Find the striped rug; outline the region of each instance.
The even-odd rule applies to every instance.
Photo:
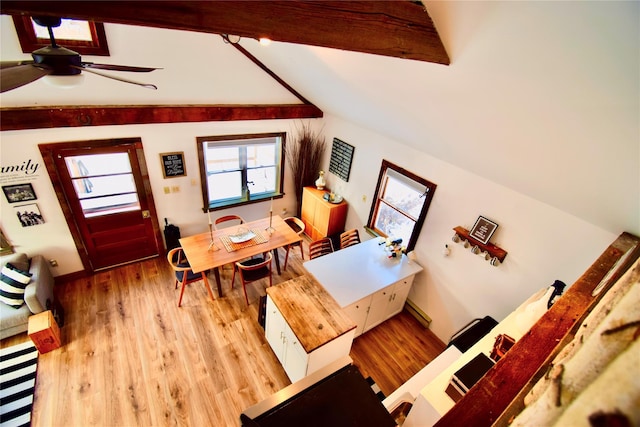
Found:
[[[31,418],[31,411],[35,386],[38,353],[32,342],[28,341],[24,343],[0,350],[0,427],[29,426]]]

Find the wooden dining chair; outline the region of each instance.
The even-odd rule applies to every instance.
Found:
[[[313,259],[330,253],[334,252],[332,240],[328,237],[309,243],[309,259]]]
[[[214,221],[214,229],[217,230],[243,224],[246,222],[241,216],[233,214],[216,218]],[[227,265],[231,265],[232,268],[234,268],[234,275],[235,273],[235,267],[231,264],[227,264],[222,268],[226,268]]]
[[[357,244],[361,242],[360,240],[359,233],[357,229],[352,229],[341,233],[340,238],[340,250],[350,246]]]
[[[299,235],[300,235],[304,232],[305,228],[304,222],[300,219],[296,217],[288,217],[283,220]],[[294,246],[300,246],[301,257],[304,261],[304,253],[302,241],[301,239],[300,241],[286,246],[285,248],[286,250],[285,260],[283,269],[286,270],[288,259],[290,249]]]
[[[241,280],[246,303],[249,306],[249,302],[246,289],[246,285],[252,282],[255,282],[268,277],[269,279],[269,286],[272,286],[272,269],[271,267],[272,255],[269,251],[264,258],[261,257],[253,258],[240,262],[236,262],[234,272],[232,278],[232,289],[235,281],[235,273],[238,272]]]
[[[217,230],[224,228],[230,227],[236,225],[244,224],[246,222],[243,218],[238,215],[231,214],[233,215],[228,215],[217,218],[214,222],[214,229]]]
[[[178,307],[180,307],[186,285],[202,280],[203,281],[211,299],[215,300],[207,278],[206,272],[196,273],[193,272],[185,256],[181,247],[177,247],[170,250],[167,254],[167,259],[175,273],[175,287],[177,290],[178,284],[181,284],[181,289],[178,303]]]

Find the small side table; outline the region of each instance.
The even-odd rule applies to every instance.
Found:
[[[48,310],[29,317],[28,326],[28,335],[31,339],[41,355],[61,346],[61,337],[59,328],[53,316],[52,311]]]

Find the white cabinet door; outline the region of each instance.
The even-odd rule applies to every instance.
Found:
[[[368,311],[371,303],[371,295],[364,298],[342,309],[345,313],[350,319],[356,323],[357,327],[356,326],[355,336],[358,336],[363,333],[367,316]]]
[[[409,278],[402,280],[394,284],[389,303],[387,307],[385,315],[385,320],[399,313],[403,308],[406,300],[410,291],[413,280],[413,276]]]
[[[284,365],[285,357],[284,328],[285,330],[286,323],[283,317],[269,296],[267,296],[265,327],[265,334],[266,338],[281,364]]]
[[[292,383],[306,376],[308,363],[308,356],[294,334],[287,325],[287,330],[285,333],[285,361],[283,365],[288,376]]]
[[[306,376],[308,360],[308,356],[284,318],[269,296],[267,300],[265,327],[265,334],[266,338],[291,381],[294,382]]]
[[[372,295],[371,304],[369,308],[364,328],[365,332],[381,323],[387,319],[387,309],[393,290],[393,285],[378,291]]]

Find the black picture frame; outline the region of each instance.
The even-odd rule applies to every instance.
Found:
[[[2,189],[8,202],[11,203],[18,203],[37,199],[35,192],[31,183],[26,183],[22,184],[18,184],[2,186]]]
[[[187,175],[184,157],[184,152],[171,152],[167,153],[160,153],[162,168],[163,175],[165,179],[170,178],[183,177]]]
[[[492,236],[495,232],[498,227],[498,224],[483,216],[479,216],[474,225],[471,229],[469,233],[470,237],[479,242],[483,244],[487,244]]]

